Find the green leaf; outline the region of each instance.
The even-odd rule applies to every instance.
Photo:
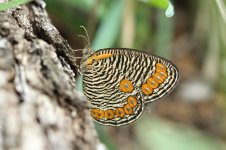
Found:
[[[145,3],[154,7],[160,8],[162,9],[166,9],[165,15],[167,16],[165,17],[172,17],[174,14],[174,7],[170,0],[139,0]]]
[[[13,0],[5,3],[1,3],[0,6],[0,11],[4,11],[11,8],[15,7],[22,4],[28,3],[28,2],[32,0]]]
[[[146,3],[152,6],[159,8],[166,9],[167,8],[169,3],[168,0],[139,0]]]

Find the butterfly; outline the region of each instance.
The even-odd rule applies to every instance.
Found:
[[[158,56],[148,53],[126,48],[107,48],[98,50],[94,52],[89,46],[83,49],[83,54],[80,65],[80,71],[83,76],[83,92],[90,102],[92,107],[90,111],[92,117],[97,123],[112,126],[119,126],[126,125],[133,122],[139,118],[142,114],[147,103],[149,103],[159,99],[171,91],[175,86],[179,77],[179,73],[177,68],[174,64],[167,60]]]

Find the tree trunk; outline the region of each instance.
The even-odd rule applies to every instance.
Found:
[[[77,75],[77,69],[72,60],[69,59],[66,54],[72,51],[66,40],[62,38],[58,31],[51,23],[45,10],[45,3],[39,0],[26,5],[20,6],[4,12],[0,12],[0,149],[9,150],[13,149],[22,150],[43,150],[47,149],[62,150],[80,149],[84,150],[89,149],[97,149],[100,145],[88,108],[89,104],[84,96],[80,96],[81,94],[75,90],[75,83]]]

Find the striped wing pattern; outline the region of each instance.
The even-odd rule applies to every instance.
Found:
[[[179,76],[177,68],[170,62],[164,59],[150,54],[145,52],[141,52],[133,50],[127,49],[102,49],[97,51],[92,55],[99,56],[106,54],[112,54],[106,58],[94,61],[91,68],[87,70],[83,73],[84,93],[90,101],[93,107],[91,110],[91,114],[95,121],[101,124],[107,125],[118,126],[127,124],[132,122],[139,118],[143,111],[145,103],[147,103],[158,99],[167,94],[175,85],[177,81]],[[150,84],[153,79],[153,85]],[[157,79],[160,82],[156,82]]]

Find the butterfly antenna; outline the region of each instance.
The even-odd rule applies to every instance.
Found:
[[[77,35],[85,39],[88,45],[89,48],[90,46],[90,41],[88,33],[85,27],[83,26],[79,26],[82,28],[83,28],[86,34],[86,37],[82,35]]]

